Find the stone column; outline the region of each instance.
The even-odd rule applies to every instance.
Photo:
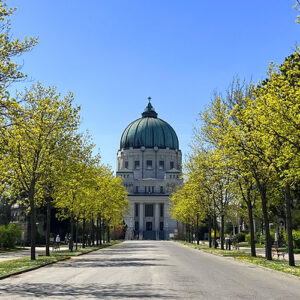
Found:
[[[144,224],[144,203],[140,203],[139,206],[139,229],[140,235],[139,239],[142,239],[143,238]]]
[[[131,210],[129,223],[129,227],[130,229],[128,238],[130,239],[130,240],[134,238],[134,228],[135,224],[134,220],[135,214],[135,203],[133,202],[131,206]]]
[[[159,237],[159,228],[160,230],[159,226],[160,228],[159,215],[159,210],[160,206],[159,208],[160,204],[158,203],[156,203],[155,206],[155,219],[154,217],[155,224],[156,238],[158,241]]]

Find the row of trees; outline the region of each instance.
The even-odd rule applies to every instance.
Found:
[[[16,200],[27,207],[30,215],[31,249],[31,259],[35,259],[36,217],[37,208],[47,207],[47,232],[46,241],[47,247],[46,254],[49,255],[50,222],[51,210],[54,206],[57,210],[59,218],[71,220],[71,242],[73,242],[73,223],[83,222],[84,232],[86,222],[94,223],[99,221],[107,227],[119,225],[122,221],[122,215],[127,206],[126,190],[121,185],[120,179],[114,178],[110,169],[102,164],[99,155],[93,155],[93,145],[88,135],[79,133],[80,115],[80,107],[74,104],[74,95],[70,93],[63,97],[58,93],[55,87],[44,88],[41,83],[37,83],[13,97],[10,92],[13,83],[24,80],[27,76],[20,71],[20,66],[13,59],[25,52],[30,50],[37,44],[37,40],[33,38],[27,38],[23,41],[11,38],[10,18],[15,9],[8,8],[5,2],[0,0],[0,111],[0,172],[1,192],[3,197],[12,201]]]
[[[290,265],[295,266],[292,233],[293,226],[292,217],[292,208],[299,204],[300,159],[299,155],[300,145],[300,55],[298,47],[279,67],[271,64],[265,80],[255,85],[235,80],[225,96],[216,94],[208,109],[200,114],[202,125],[195,133],[192,153],[186,166],[186,183],[172,195],[172,214],[174,218],[183,223],[198,228],[199,222],[208,219],[210,233],[214,226],[214,238],[216,238],[217,219],[220,223],[220,237],[221,249],[224,249],[224,221],[225,217],[230,219],[237,211],[242,214],[246,212],[249,226],[252,256],[255,256],[254,216],[260,215],[263,220],[265,236],[265,253],[268,260],[272,259],[272,245],[269,228],[270,216],[274,213],[285,210],[289,260]]]

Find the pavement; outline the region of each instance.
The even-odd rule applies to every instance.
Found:
[[[256,248],[256,254],[260,256],[265,257],[265,249],[263,248]],[[239,247],[239,250],[242,251],[249,253],[251,252],[251,249],[248,247]],[[300,263],[300,254],[294,254],[294,257],[295,261]],[[289,255],[287,254],[289,253],[285,253],[284,259],[281,255],[279,258],[280,260],[285,259],[283,260],[288,260]],[[276,254],[273,258],[277,259],[277,258]]]
[[[256,248],[256,255],[258,255],[264,257],[265,257],[265,248]],[[252,252],[251,251],[250,247],[239,247],[239,249],[237,250],[242,251],[248,253]],[[300,254],[294,254],[294,258],[296,262],[300,263]],[[281,260],[287,260],[288,262],[288,257],[289,257],[288,253],[285,253],[284,259],[281,255],[279,258]],[[208,242],[206,241],[201,241],[201,244],[204,244],[208,246]],[[274,256],[273,259],[278,259],[277,256]],[[196,241],[194,241],[194,244],[196,244]],[[219,247],[218,247],[219,249],[221,248]],[[234,249],[232,248],[231,248],[232,250]]]
[[[231,258],[216,256],[170,241],[127,241],[115,247],[97,251],[46,267],[2,280],[0,286],[0,299],[14,300],[23,299],[99,299],[212,299],[300,299],[300,279],[279,272],[267,270],[254,265],[242,263]]]
[[[25,247],[25,249],[20,251],[13,251],[4,253],[0,253],[0,262],[9,260],[21,258],[25,258],[30,256],[30,247]],[[45,247],[36,247],[36,255],[45,255],[46,249],[45,251]],[[65,245],[61,245],[60,248],[60,250],[67,250],[69,246]],[[53,250],[51,246],[50,248],[50,252],[53,252]]]

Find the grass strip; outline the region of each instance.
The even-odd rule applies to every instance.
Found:
[[[11,260],[0,262],[0,278],[4,276],[5,276],[21,272],[27,270],[35,269],[35,268],[59,261],[68,258],[68,256],[49,256],[51,257],[43,256],[39,256],[34,260],[30,260],[30,257],[23,258]]]
[[[45,266],[53,263],[67,259],[73,256],[77,256],[101,249],[114,246],[120,243],[120,241],[112,241],[114,242],[107,243],[100,245],[96,246],[92,246],[84,248],[79,248],[72,252],[68,250],[56,251],[51,253],[51,256],[38,255],[35,260],[30,260],[30,257],[16,259],[0,262],[0,279],[3,279],[11,275],[18,274],[25,271],[33,270],[39,267]]]
[[[220,255],[220,256],[231,257],[238,260],[254,264],[270,269],[282,272],[299,277],[300,277],[300,267],[298,266],[293,267],[288,265],[288,260],[282,260],[274,259],[270,261],[261,256],[253,257],[248,253],[242,251],[232,250],[233,251],[210,248],[205,245],[197,245],[190,243],[182,241],[176,241],[187,246],[204,251],[210,253]]]

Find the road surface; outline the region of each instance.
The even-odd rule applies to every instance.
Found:
[[[26,273],[0,281],[0,299],[52,299],[56,300],[63,299],[300,299],[300,280],[274,271],[270,271],[254,266],[236,261],[230,258],[216,256],[183,246],[174,242],[162,241],[127,241],[114,248],[108,248],[50,266]]]

